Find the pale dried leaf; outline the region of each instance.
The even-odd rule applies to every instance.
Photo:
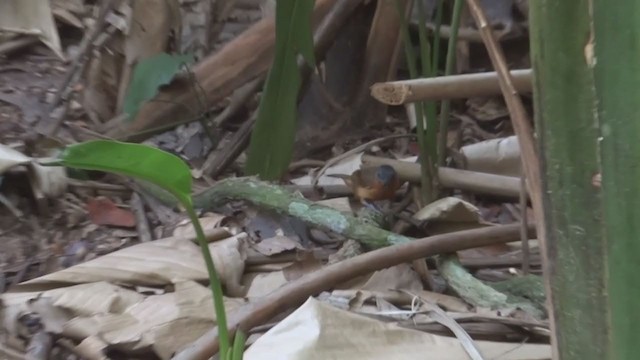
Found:
[[[422,282],[419,276],[409,264],[401,264],[389,268],[377,271],[371,275],[367,281],[360,287],[358,287],[359,290],[380,291],[396,290],[401,289],[414,291],[423,290]]]
[[[284,275],[283,271],[273,271],[275,272],[263,273],[254,273],[248,274],[243,277],[243,283],[248,290],[245,296],[250,299],[266,296],[274,290],[287,283],[287,280]]]
[[[453,197],[446,197],[430,203],[414,214],[414,218],[421,221],[428,221],[430,233],[437,234],[476,228],[490,225],[482,220],[479,209],[474,205],[459,198]]]
[[[221,214],[211,213],[207,213],[204,217],[200,217],[199,221],[202,228],[205,233],[211,229],[217,229],[222,227],[224,223],[228,220],[227,216]],[[195,231],[193,225],[189,219],[186,219],[173,230],[172,235],[174,237],[187,239],[188,238],[195,238]],[[232,235],[229,231],[229,236],[233,236]]]
[[[37,197],[45,196],[48,197],[56,197],[61,195],[66,191],[67,185],[67,178],[65,169],[63,167],[51,166],[43,166],[38,164],[36,158],[29,157],[14,149],[6,145],[0,144],[0,175],[12,168],[19,165],[26,166],[29,171],[28,175],[32,189]]]
[[[103,352],[107,347],[109,345],[97,336],[89,336],[83,340],[75,347],[75,351],[84,358],[88,360],[108,360],[108,358]]]
[[[29,164],[33,159],[10,147],[2,144],[0,144],[0,175],[8,170],[13,167],[18,165]]]
[[[351,155],[332,166],[327,169],[318,181],[318,186],[335,185],[343,185],[344,181],[338,178],[327,176],[328,175],[350,175],[357,170],[361,168],[363,153],[356,153],[358,154]],[[291,180],[291,182],[297,185],[311,185],[314,176],[313,175],[307,175]]]
[[[61,59],[65,60],[62,50],[59,36],[53,16],[49,1],[4,0],[0,2],[0,33],[5,32],[31,34],[38,36],[42,42],[48,46]]]
[[[90,358],[100,358],[100,351],[107,346],[127,352],[150,349],[163,359],[168,359],[179,349],[191,343],[216,324],[210,289],[192,281],[175,282],[175,291],[157,295],[144,296],[116,286],[102,283],[86,284],[60,288],[43,292],[13,293],[2,294],[4,329],[11,331],[15,325],[8,323],[9,319],[15,322],[17,315],[26,311],[34,311],[33,307],[28,308],[26,304],[33,303],[30,299],[47,299],[44,306],[37,307],[38,313],[46,315],[47,322],[52,323],[51,332],[85,342],[84,348],[91,354]],[[245,303],[242,299],[224,298],[226,311],[232,311]],[[22,311],[12,315],[13,311],[18,305],[22,306]],[[82,300],[92,303],[85,306],[81,305]],[[58,316],[68,312],[69,316]],[[81,299],[73,299],[75,295]]]
[[[469,358],[457,339],[425,333],[374,320],[367,317],[343,311],[309,298],[306,303],[258,339],[243,355],[246,360],[278,359],[283,360],[347,359],[356,360],[364,359],[371,360],[383,359],[387,360],[422,359],[456,360]],[[484,341],[475,342],[484,358],[500,360],[516,360],[551,359],[551,349],[550,345],[534,344],[504,343]]]
[[[168,43],[171,30],[176,20],[181,14],[173,14],[175,7],[171,5],[172,2],[177,3],[177,0],[136,0],[133,4],[132,20],[130,28],[124,45],[126,58],[128,64],[134,64],[141,60],[165,51]],[[153,17],[148,15],[153,13]]]
[[[293,240],[286,236],[279,236],[277,235],[272,237],[265,239],[256,244],[252,245],[252,249],[253,248],[260,253],[266,256],[269,256],[296,249],[303,249],[299,242]]]
[[[172,237],[128,247],[95,259],[17,285],[16,290],[33,289],[45,288],[51,285],[91,283],[103,281],[122,284],[150,286],[164,286],[186,280],[201,281],[207,281],[208,277],[200,249],[195,243]],[[232,292],[237,293],[241,276],[244,270],[244,262],[246,255],[245,247],[246,235],[240,234],[209,245],[216,268],[224,285]]]
[[[61,307],[57,307],[50,297],[39,297],[27,303],[29,312],[36,313],[44,326],[44,330],[52,334],[61,334],[63,329],[64,324],[72,318],[70,311]]]

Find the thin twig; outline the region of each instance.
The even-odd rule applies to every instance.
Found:
[[[401,290],[401,291],[414,297],[414,299],[419,299],[422,304],[417,306],[412,300],[412,310],[417,311],[421,308],[426,308],[426,310],[430,312],[430,317],[453,332],[456,337],[460,342],[467,354],[474,360],[482,360],[484,359],[470,335],[450,316],[437,305],[409,291]]]
[[[130,205],[133,212],[136,218],[136,228],[138,233],[138,237],[141,242],[148,242],[153,240],[148,221],[144,208],[144,203],[142,199],[138,194],[134,192],[130,201]]]
[[[521,176],[521,187],[519,203],[520,207],[521,218],[521,222],[522,226],[520,235],[522,244],[522,270],[525,275],[529,274],[530,270],[530,254],[529,239],[527,235],[528,220],[527,217],[527,197],[525,189],[526,189],[526,178],[523,173]]]

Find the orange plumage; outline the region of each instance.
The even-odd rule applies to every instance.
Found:
[[[388,165],[380,165],[382,166],[364,168],[356,171],[350,175],[327,175],[329,176],[341,178],[352,191],[355,197],[362,201],[374,201],[392,199],[402,184],[394,168]]]

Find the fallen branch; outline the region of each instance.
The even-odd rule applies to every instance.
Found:
[[[214,186],[199,193],[194,196],[194,207],[209,210],[230,200],[243,200],[262,208],[295,217],[311,225],[328,230],[352,239],[370,248],[378,248],[396,244],[411,242],[413,239],[384,230],[351,215],[343,213],[332,208],[312,202],[297,194],[287,191],[281,187],[257,180],[251,177],[244,178],[231,178],[219,181]]]
[[[325,267],[282,286],[258,302],[249,304],[242,307],[230,314],[228,325],[231,335],[240,327],[246,334],[251,328],[265,323],[281,312],[301,304],[310,296],[329,289],[335,285],[372,272],[399,264],[442,253],[449,253],[471,248],[515,241],[519,238],[519,224],[476,229],[438,235],[388,247],[372,251]],[[218,351],[217,327],[202,336],[192,344],[175,355],[174,360],[184,360],[207,359]]]
[[[475,278],[461,265],[456,255],[447,255],[439,258],[437,264],[439,273],[446,281],[448,286],[452,288],[463,300],[477,307],[494,309],[511,308],[520,308],[532,316],[537,319],[542,319],[545,314],[540,309],[538,305],[523,298],[515,298],[503,293]]]
[[[398,105],[426,100],[459,99],[483,96],[500,95],[501,91],[497,72],[486,72],[484,73],[454,75],[379,83],[374,84],[371,88],[371,95],[379,101],[389,105]],[[528,93],[532,91],[532,70],[527,68],[522,70],[512,70],[513,84],[519,92]]]

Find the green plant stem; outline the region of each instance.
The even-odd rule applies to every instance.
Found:
[[[448,42],[444,76],[451,75],[455,66],[456,58],[456,47],[461,16],[464,0],[455,0],[454,5],[451,23],[451,33]],[[438,155],[438,165],[443,167],[446,157],[447,132],[449,123],[450,101],[448,100],[443,100],[441,106],[441,110],[439,128]]]
[[[197,215],[190,201],[186,201],[178,196],[186,210],[193,224],[198,242],[202,250],[210,281],[210,286],[212,293],[220,344],[220,358],[223,359],[226,357],[230,347],[228,330],[221,282],[216,271],[203,229],[202,228]]]
[[[231,356],[229,356],[230,360],[242,360],[243,356],[241,355],[243,354],[246,341],[246,334],[240,329],[238,329],[235,334],[233,345],[233,348]]]
[[[421,103],[426,120],[425,138],[422,145],[426,147],[427,158],[423,163],[427,168],[427,174],[429,178],[430,187],[422,190],[424,194],[423,199],[425,205],[434,199],[437,169],[435,166],[438,157],[437,150],[438,150],[437,141],[438,128],[436,102],[432,101],[423,101]],[[428,78],[433,76],[433,70],[431,62],[431,47],[427,37],[425,13],[424,5],[422,1],[417,1],[419,24],[418,28],[421,56],[421,72],[423,77]]]
[[[416,119],[416,130],[419,148],[419,159],[421,166],[421,199],[424,204],[428,203],[430,190],[432,186],[428,163],[429,157],[426,146],[425,141],[424,112],[425,109],[421,101],[414,104],[414,111]],[[411,78],[418,78],[418,73],[416,60],[416,55],[412,46],[407,22],[404,15],[401,10],[396,0],[396,9],[401,21],[401,29],[404,45],[408,69]]]
[[[431,72],[432,76],[437,76],[438,66],[439,61],[440,43],[441,38],[440,37],[440,31],[442,23],[444,5],[444,0],[437,0],[436,20],[434,36],[433,45],[432,64],[432,68]]]

